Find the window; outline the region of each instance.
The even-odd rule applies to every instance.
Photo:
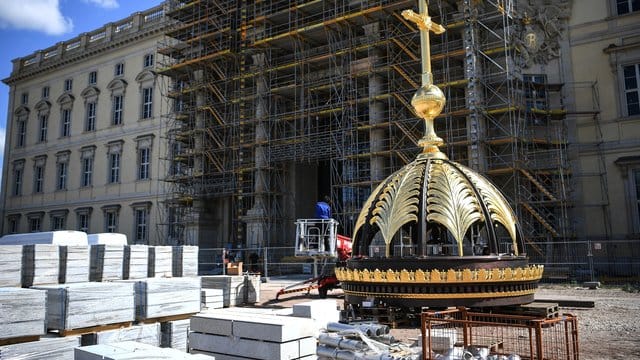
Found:
[[[640,0],[617,0],[616,3],[617,11],[618,15],[626,14],[632,12],[639,11],[640,9]]]
[[[123,141],[115,141],[107,144],[108,148],[108,174],[107,183],[111,184],[120,182],[120,176],[121,158],[123,143]]]
[[[19,196],[22,195],[22,186],[24,166],[24,160],[18,160],[13,162],[13,185],[11,193],[15,196]]]
[[[20,118],[18,119],[17,124],[16,145],[17,148],[24,147],[26,144],[26,126],[27,128],[26,118]]]
[[[56,211],[56,212],[51,214],[51,229],[52,231],[61,230],[65,230],[66,228],[66,211],[62,212]]]
[[[142,117],[143,119],[147,119],[152,117],[152,106],[153,88],[149,87],[142,89]]]
[[[64,90],[65,92],[69,92],[72,91],[73,81],[72,79],[66,79],[64,82]]]
[[[150,178],[150,148],[142,148],[144,149],[139,149],[138,154],[138,180],[146,180]]]
[[[95,131],[96,117],[96,101],[86,103],[86,108],[85,130],[85,131],[89,132],[90,131]]]
[[[42,193],[44,190],[45,168],[47,156],[42,154],[34,159],[34,176],[33,193]]]
[[[123,76],[124,74],[124,63],[119,63],[115,65],[114,74],[114,76]]]
[[[123,99],[124,99],[123,95],[114,95],[113,98],[113,108],[112,121],[112,125],[118,125],[122,124],[123,106]]]
[[[68,164],[70,155],[70,151],[63,151],[56,154],[57,158],[56,183],[56,190],[66,190],[67,186]]]
[[[48,123],[48,114],[40,114],[39,117],[39,127],[38,138],[38,142],[42,143],[47,141]]]
[[[41,95],[42,99],[48,99],[49,97],[49,86],[44,86],[42,89]]]
[[[26,92],[21,94],[21,104],[23,105],[27,105],[28,103],[28,92],[27,94]]]
[[[107,232],[113,233],[118,231],[118,222],[120,205],[112,205],[110,206],[106,206],[102,208],[104,215],[104,231]]]
[[[7,217],[8,233],[13,234],[18,233],[19,231],[19,223],[20,215],[11,215]]]
[[[88,76],[88,85],[96,85],[97,83],[97,71],[91,71]]]
[[[147,222],[148,214],[148,210],[145,208],[139,208],[135,210],[135,243],[140,244],[146,244],[148,241],[148,232],[147,228],[148,226]]]
[[[66,190],[67,165],[66,163],[58,163],[57,166],[57,182],[56,189],[59,190]]]
[[[43,191],[44,171],[44,167],[42,166],[36,166],[34,169],[34,183],[33,192],[36,193],[42,193]]]
[[[71,109],[64,109],[62,110],[61,123],[61,137],[68,137],[70,136],[71,128]]]
[[[40,232],[41,230],[41,217],[30,217],[29,220],[29,231],[32,232]]]
[[[154,62],[154,55],[152,54],[146,54],[144,57],[144,62],[143,67],[146,68],[153,66]]]
[[[109,161],[110,170],[109,173],[109,177],[108,182],[111,183],[118,183],[120,180],[120,154],[118,153],[113,153],[115,154],[110,154]]]
[[[82,159],[82,171],[81,186],[83,187],[87,187],[92,185],[92,178],[93,162],[93,158],[86,158]]]
[[[627,116],[640,115],[640,64],[636,64],[623,67],[624,82]]]
[[[90,207],[82,207],[84,208],[79,208],[75,210],[77,218],[77,229],[78,231],[82,231],[86,233],[88,233],[90,229],[90,225],[91,215],[93,209]]]
[[[92,185],[92,179],[94,162],[95,148],[97,147],[93,146],[88,146],[81,149],[81,182],[80,180],[81,187],[88,187]]]

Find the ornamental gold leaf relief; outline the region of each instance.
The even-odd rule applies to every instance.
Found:
[[[427,220],[436,222],[446,227],[455,239],[457,243],[459,256],[463,256],[462,244],[464,236],[473,223],[483,218],[478,202],[466,179],[457,172],[453,167],[446,163],[442,162],[434,162],[430,170],[430,177],[431,181],[427,196],[427,209],[428,211]]]
[[[511,208],[506,200],[500,192],[489,182],[485,179],[464,166],[460,165],[460,169],[470,180],[478,190],[490,214],[492,220],[501,224],[506,228],[511,238],[515,255],[518,255],[516,222],[515,216]]]
[[[397,231],[404,225],[410,222],[414,222],[418,220],[418,206],[420,199],[421,182],[425,167],[426,166],[422,163],[406,167],[395,175],[391,181],[387,183],[382,193],[379,197],[372,214],[371,224],[376,224],[379,228],[386,245],[385,257],[390,257],[390,244]]]
[[[358,218],[355,224],[353,233],[352,238],[355,240],[358,232],[361,227],[365,223],[367,215],[372,204],[380,191],[385,184],[384,181],[379,184],[371,194],[363,206]],[[356,244],[354,244],[355,249]]]

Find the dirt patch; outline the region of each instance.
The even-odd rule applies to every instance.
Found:
[[[620,359],[640,359],[640,293],[625,292],[620,287],[606,287],[593,290],[585,288],[572,286],[542,284],[536,294],[536,299],[566,299],[589,300],[594,301],[595,308],[578,308],[560,307],[560,312],[572,314],[577,317],[578,325],[579,352],[581,360]],[[289,286],[296,282],[291,280],[276,280],[261,284],[260,306],[277,308],[290,307],[297,303],[319,298],[317,290],[305,291],[283,295],[276,301],[275,296],[279,290],[285,286]],[[391,334],[398,339],[406,343],[421,336],[419,326],[413,325],[392,329]],[[329,293],[329,298],[335,298],[338,304],[342,305],[342,294],[340,290],[334,290]]]

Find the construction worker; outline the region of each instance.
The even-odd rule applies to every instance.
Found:
[[[331,219],[331,214],[330,199],[327,195],[322,198],[324,199],[317,202],[315,208],[316,218],[321,219]]]

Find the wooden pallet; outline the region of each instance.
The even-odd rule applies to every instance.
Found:
[[[140,324],[150,324],[160,322],[165,322],[188,319],[197,313],[190,313],[188,314],[181,314],[169,316],[160,317],[143,319],[139,319],[137,322]]]
[[[74,329],[69,329],[54,331],[53,333],[59,336],[63,337],[75,335],[83,335],[108,330],[112,330],[132,326],[133,322],[122,322],[118,323],[103,325]]]
[[[537,316],[545,318],[555,318],[559,316],[559,307],[558,303],[544,302],[535,302],[531,303],[513,306],[508,306],[500,308],[500,312],[507,314],[529,316]]]
[[[40,336],[38,335],[34,335],[36,336],[26,336],[3,339],[0,339],[0,346],[9,345],[28,342],[36,341],[40,340]]]

